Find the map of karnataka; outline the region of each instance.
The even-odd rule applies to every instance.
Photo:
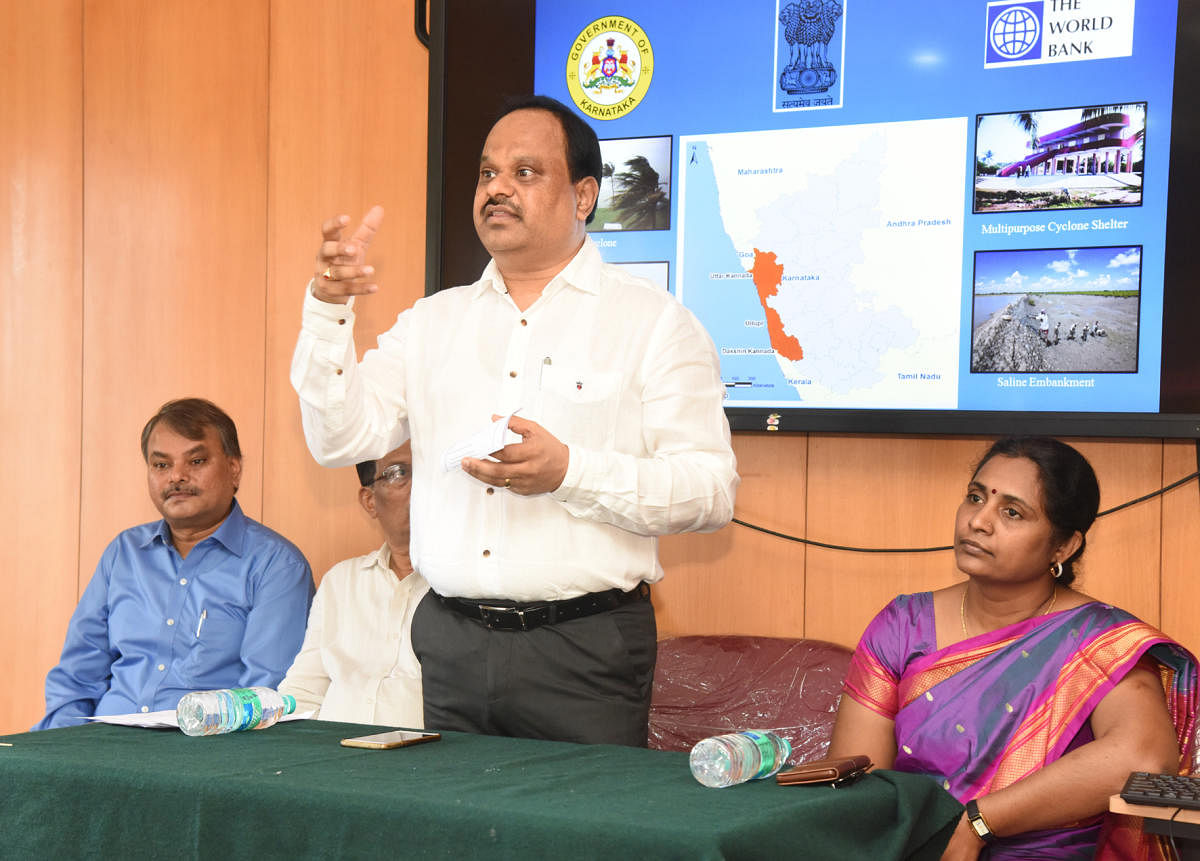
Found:
[[[964,286],[962,217],[968,125],[965,116],[930,120],[692,135],[680,137],[677,296],[695,313],[717,345],[729,405],[791,405],[870,409],[893,406],[939,409],[955,406],[958,397],[959,331]]]

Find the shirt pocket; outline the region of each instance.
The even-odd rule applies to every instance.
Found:
[[[541,378],[541,424],[562,442],[594,449],[612,448],[620,395],[621,378],[619,374],[563,365],[548,365],[543,368]]]
[[[179,666],[179,674],[182,681],[197,690],[224,688],[235,686],[241,675],[241,646],[245,631],[242,621],[209,612],[201,624],[199,637],[189,636],[191,646]]]

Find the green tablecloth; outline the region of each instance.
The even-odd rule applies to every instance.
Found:
[[[690,776],[686,754],[447,733],[440,742],[384,751],[342,748],[339,739],[376,730],[364,726],[301,720],[260,731],[193,739],[173,730],[146,730],[97,724],[4,737],[13,747],[0,746],[0,854],[15,857],[356,857],[689,859],[744,858],[883,859],[938,858],[962,809],[929,778],[887,771],[869,775],[848,788],[780,787],[771,779],[718,790],[703,787]]]

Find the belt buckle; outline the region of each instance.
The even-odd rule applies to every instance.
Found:
[[[512,614],[517,614],[523,630],[525,626],[522,611],[514,607],[510,607],[494,605],[478,604],[477,608],[480,614],[480,620],[489,628],[494,630],[500,626],[496,623]]]
[[[518,628],[523,631],[529,631],[545,622],[536,622],[531,625],[527,618],[527,614],[543,613],[548,615],[545,621],[549,621],[548,612],[549,606],[545,604],[536,605],[525,608],[479,604],[478,608],[481,620],[489,629],[494,629]],[[519,625],[503,625],[495,624],[493,618],[497,622],[515,617]]]

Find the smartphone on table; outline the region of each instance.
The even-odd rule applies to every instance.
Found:
[[[383,749],[389,749],[440,740],[440,733],[408,730],[394,730],[363,736],[341,739],[341,746],[378,750]]]

